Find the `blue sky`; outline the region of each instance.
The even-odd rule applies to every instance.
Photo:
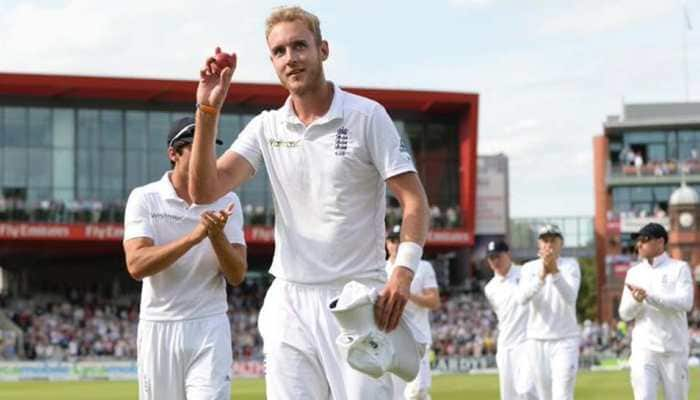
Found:
[[[331,55],[326,67],[328,77],[342,85],[475,92],[481,95],[479,152],[483,154],[506,153],[511,160],[511,216],[593,215],[592,137],[601,133],[605,115],[620,113],[623,102],[685,101],[682,48],[685,25],[681,0],[507,0],[359,1],[303,1],[297,2],[321,17],[323,34],[330,43]],[[268,1],[206,1],[127,0],[117,1],[0,0],[0,71],[196,79],[200,63],[216,45],[239,54],[239,66],[234,79],[249,82],[277,82],[267,57],[264,39],[264,19],[271,8],[281,3]],[[700,0],[688,0],[687,11],[696,28],[687,32],[691,101],[700,98],[700,73],[693,72],[700,64]]]

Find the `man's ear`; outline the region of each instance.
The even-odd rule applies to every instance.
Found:
[[[168,159],[174,163],[176,161],[177,153],[173,147],[169,147],[168,150]]]
[[[321,43],[320,49],[321,53],[321,57],[322,61],[324,61],[328,58],[329,54],[329,46],[327,41],[325,40],[324,39]]]

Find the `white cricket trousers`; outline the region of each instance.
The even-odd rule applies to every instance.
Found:
[[[532,365],[534,380],[537,393],[540,400],[574,400],[574,389],[578,367],[579,349],[579,337],[553,340],[539,340],[533,339],[529,340],[529,354]]]
[[[137,358],[139,382],[139,400],[229,400],[231,391],[232,364],[233,360],[232,355],[230,325],[227,316],[223,314],[199,319],[176,321],[139,321],[137,341]]]
[[[496,359],[499,375],[500,396],[501,400],[537,400],[536,390],[533,381],[533,372],[529,362],[529,356],[528,351],[529,341],[524,341],[509,348],[499,348],[496,355]]]
[[[633,349],[629,361],[631,382],[635,400],[656,400],[658,385],[663,385],[664,400],[687,400],[689,393],[688,355],[683,353],[662,353],[641,349]]]
[[[429,392],[432,382],[432,378],[429,360],[430,347],[429,343],[426,347],[425,353],[420,362],[418,374],[414,380],[408,383],[397,376],[391,374],[394,391],[394,400],[430,400],[431,398]]]
[[[262,337],[265,361],[266,394],[268,400],[386,400],[392,398],[392,387],[390,374],[386,374],[377,380],[353,369],[341,356],[335,342],[340,330],[335,318],[329,310],[328,305],[332,299],[340,294],[343,285],[305,285],[287,282],[277,278],[268,290],[259,316],[258,325]],[[382,288],[384,283],[377,280],[363,283],[371,287]]]

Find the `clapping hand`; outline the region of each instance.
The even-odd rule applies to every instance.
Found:
[[[206,228],[208,238],[214,238],[222,234],[228,220],[232,214],[235,206],[233,202],[225,209],[217,212],[207,211],[201,214],[201,222]]]
[[[647,298],[647,294],[645,290],[636,286],[630,284],[626,284],[627,287],[630,291],[633,297],[636,301],[641,303],[642,302]]]

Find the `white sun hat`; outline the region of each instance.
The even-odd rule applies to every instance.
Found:
[[[342,355],[352,368],[378,379],[387,372],[393,373],[405,381],[412,381],[417,376],[420,361],[425,351],[425,344],[417,342],[408,322],[402,318],[398,327],[389,333],[379,330],[374,319],[374,304],[378,296],[376,289],[372,289],[356,281],[351,281],[345,285],[340,295],[330,302],[329,308],[337,320],[340,326],[341,334],[336,338],[336,343]]]

